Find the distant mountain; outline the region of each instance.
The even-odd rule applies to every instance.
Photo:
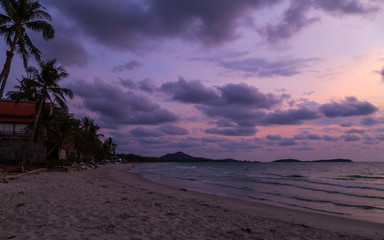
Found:
[[[281,159],[277,160],[272,161],[274,162],[302,162],[302,161],[295,159]]]
[[[352,160],[348,159],[333,159],[321,160],[307,161],[303,161],[295,159],[279,159],[281,160],[276,160],[272,162],[353,162]]]
[[[327,160],[316,160],[312,162],[353,162],[352,160],[348,159],[329,159]]]
[[[237,160],[231,159],[220,159],[216,160],[212,159],[198,157],[194,157],[179,151],[180,152],[178,152],[171,154],[167,154],[159,158],[161,161],[174,162],[242,162]]]

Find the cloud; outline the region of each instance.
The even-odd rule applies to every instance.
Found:
[[[339,137],[335,136],[327,135],[323,135],[323,139],[326,141],[334,142],[338,141]]]
[[[74,22],[87,35],[106,46],[119,49],[133,49],[143,45],[144,41],[168,38],[178,38],[189,41],[196,41],[208,46],[215,45],[235,38],[236,30],[239,25],[239,19],[243,19],[249,15],[251,11],[280,2],[280,0],[249,0],[251,1],[213,0],[208,3],[204,0],[187,0],[183,1],[169,0],[127,1],[119,0],[108,2],[108,4],[101,0],[69,0],[65,1],[45,0],[47,5],[55,8]]]
[[[206,103],[206,104],[214,102],[218,99],[218,96],[214,90],[204,87],[200,81],[187,81],[182,77],[176,82],[168,82],[163,84],[160,88],[163,91],[169,94],[173,100],[176,100],[185,103]]]
[[[362,15],[379,10],[376,4],[372,6],[365,6],[362,2],[364,1],[354,0],[291,0],[287,9],[284,13],[281,21],[275,25],[269,24],[258,30],[260,34],[264,36],[266,40],[272,43],[275,43],[291,37],[307,26],[319,20],[316,16],[311,18],[307,16],[311,9],[318,9],[330,14],[345,15],[358,15],[358,14]]]
[[[238,126],[240,127],[224,128],[210,128],[205,130],[206,133],[222,135],[229,136],[251,136],[255,135],[257,131],[256,128],[252,127],[244,127]]]
[[[137,61],[133,60],[130,61],[125,63],[117,66],[113,68],[113,71],[117,72],[121,72],[127,70],[132,70],[139,67],[143,65],[143,64]]]
[[[75,81],[67,86],[65,86],[73,89],[75,95],[83,99],[83,105],[88,110],[99,114],[99,119],[109,125],[153,125],[176,122],[178,118],[176,115],[167,110],[162,108],[147,97],[143,95],[140,95],[135,92],[129,90],[125,91],[96,79],[94,83],[88,83],[84,81]]]
[[[284,111],[280,110],[278,110],[274,112],[268,114],[263,122],[266,124],[270,124],[289,125],[295,125],[302,124],[304,120],[312,120],[321,118],[320,114],[314,111],[308,109],[304,107],[297,109],[289,109]]]
[[[256,88],[243,83],[238,84],[227,84],[222,87],[218,87],[221,93],[221,99],[216,102],[220,104],[233,105],[247,105],[253,108],[260,109],[270,109],[275,106],[281,103],[286,96],[277,96],[273,94],[266,94],[262,93]]]
[[[372,117],[366,117],[361,120],[361,124],[363,125],[370,126],[378,125],[379,124],[384,123],[384,117],[376,117],[378,118]]]
[[[378,10],[378,7],[374,6],[369,6],[363,5],[364,1],[356,0],[317,0],[313,2],[315,7],[331,13],[346,14],[364,14],[373,12]]]
[[[42,57],[45,59],[56,59],[65,66],[72,66],[76,65],[81,67],[85,67],[92,58],[92,57],[87,51],[84,46],[78,38],[79,32],[73,27],[68,27],[61,23],[60,17],[56,22],[55,19],[53,23],[55,30],[55,38],[51,40],[46,41],[38,35],[41,33],[31,33],[31,39],[33,39],[36,47],[42,51]]]
[[[279,96],[272,94],[266,94],[262,93],[257,89],[246,84],[229,84],[217,87],[215,89],[206,87],[199,81],[189,81],[181,78],[176,82],[169,82],[165,83],[159,88],[166,93],[174,100],[185,103],[191,103],[196,104],[196,108],[206,115],[214,118],[218,118],[216,121],[218,128],[211,128],[206,130],[206,132],[224,135],[248,136],[257,132],[253,127],[258,124],[266,115],[261,109],[269,110],[281,104],[283,100],[290,96],[284,95]]]
[[[343,135],[339,138],[344,139],[345,142],[360,141],[362,138],[360,136],[351,134],[347,134]]]
[[[221,66],[229,70],[240,71],[253,74],[259,77],[274,77],[281,76],[286,77],[295,75],[300,73],[299,69],[305,66],[309,62],[313,61],[315,59],[283,59],[275,61],[269,61],[265,59],[261,58],[244,58],[246,59],[234,60],[222,60],[217,63]]]
[[[379,73],[382,79],[383,82],[384,80],[384,67]]]
[[[362,129],[357,129],[354,128],[350,129],[344,132],[347,134],[365,134],[366,132],[366,130]]]
[[[298,142],[293,138],[289,138],[283,137],[280,135],[267,135],[265,138],[270,141],[274,144],[276,142],[278,146],[291,146],[298,145]]]
[[[184,128],[182,128],[178,126],[171,124],[167,124],[159,127],[158,130],[166,134],[171,135],[187,135],[189,132]]]
[[[367,101],[361,102],[363,101],[359,101],[354,97],[346,97],[345,100],[338,102],[333,101],[332,103],[325,104],[321,106],[320,106],[319,110],[327,117],[335,118],[336,117],[342,117],[359,116],[372,114],[378,110],[379,109]]]
[[[259,33],[264,36],[270,42],[274,43],[280,41],[280,40],[289,38],[298,32],[304,27],[316,21],[316,18],[307,18],[306,15],[311,6],[311,1],[305,0],[294,0],[290,2],[289,8],[285,11],[283,18],[280,23],[276,24],[277,25],[268,24],[263,28],[259,29]]]

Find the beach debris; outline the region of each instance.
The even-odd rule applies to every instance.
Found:
[[[21,191],[17,193],[23,195],[24,193],[25,192]]]
[[[38,228],[42,228],[48,226],[45,224],[42,224],[38,225]]]
[[[8,183],[8,181],[4,176],[2,179],[2,182],[7,183]]]
[[[248,228],[242,228],[242,230],[248,233],[252,233],[252,230],[251,229],[247,227]]]
[[[8,239],[13,239],[17,237],[13,235],[11,236],[9,236]]]
[[[116,226],[112,224],[108,224],[105,228],[106,231],[114,231],[115,227]]]
[[[187,192],[187,189],[183,188],[182,188],[178,190],[182,191]]]
[[[24,203],[19,203],[15,206],[17,207],[21,207],[24,206]]]

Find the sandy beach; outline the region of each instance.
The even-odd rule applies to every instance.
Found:
[[[194,192],[153,183],[133,173],[127,173],[133,165],[104,165],[97,169],[78,172],[41,172],[11,180],[7,183],[0,183],[0,239],[261,239],[384,239],[384,225],[332,216],[267,205]]]

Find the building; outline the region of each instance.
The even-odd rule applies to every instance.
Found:
[[[0,137],[28,137],[25,133],[25,127],[34,121],[34,115],[36,111],[36,104],[29,102],[21,102],[16,104],[14,101],[1,100],[0,103]]]
[[[35,151],[38,147],[37,144],[30,142],[30,135],[25,132],[26,125],[33,123],[36,110],[36,104],[29,102],[21,102],[16,104],[14,101],[2,100],[0,102],[0,162],[20,162],[25,156],[36,156],[34,160],[42,158],[41,151]],[[36,154],[30,154],[31,151],[41,152]]]

